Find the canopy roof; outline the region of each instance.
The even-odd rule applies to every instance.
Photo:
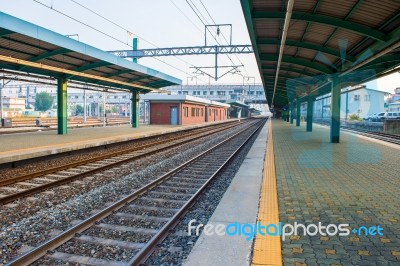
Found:
[[[109,53],[73,39],[1,12],[0,13],[0,68],[33,73],[49,76],[108,86],[115,88],[134,90],[146,92],[170,85],[181,84],[181,80],[155,70],[115,56]]]
[[[320,95],[326,93],[329,88],[322,87],[315,93],[315,88],[324,83],[330,78],[340,76],[344,86],[358,84],[388,74],[400,65],[400,2],[389,0],[337,0],[333,1],[311,0],[241,0],[242,7],[269,105],[273,104],[277,108],[281,108],[294,98],[312,94]]]

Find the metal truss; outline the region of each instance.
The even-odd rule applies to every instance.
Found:
[[[204,46],[184,47],[162,48],[149,49],[133,50],[124,50],[108,51],[117,56],[124,58],[135,58],[152,57],[167,56],[196,55],[219,54],[246,54],[253,53],[252,45],[226,45],[222,46]]]

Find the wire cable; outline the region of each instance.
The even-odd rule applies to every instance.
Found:
[[[56,9],[52,6],[47,5],[37,0],[32,0],[35,2],[56,12],[85,26],[110,38],[127,46],[133,49],[132,45],[128,44],[121,40],[86,23],[75,18],[61,11]],[[98,16],[102,18],[116,26],[128,32],[130,32],[130,31],[105,17],[98,13],[85,6],[74,0],[71,0],[71,1],[85,9]],[[178,68],[166,62],[165,61],[155,57],[151,57],[158,61],[163,63],[174,69],[179,71],[185,74],[186,75],[193,76],[188,73],[188,72]],[[135,34],[137,36],[144,41],[158,48],[156,45]],[[193,65],[180,58],[176,58],[193,66],[195,65]],[[205,81],[200,79],[202,82],[206,83]]]

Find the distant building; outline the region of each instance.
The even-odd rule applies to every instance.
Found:
[[[355,114],[362,118],[372,114],[386,111],[385,108],[385,102],[384,98],[388,93],[383,91],[375,90],[367,88],[364,86],[353,88],[346,88],[342,89],[341,94],[341,111],[340,115],[341,119],[348,119],[349,115]],[[314,118],[325,118],[330,117],[331,113],[331,98],[330,94],[328,94],[317,98],[314,104]],[[306,112],[305,105],[302,109],[302,114]]]
[[[217,84],[215,85],[178,85],[165,87],[164,89],[169,91],[173,94],[182,95],[188,95],[198,97],[205,99],[226,103],[235,101],[242,102],[250,107],[260,110],[265,114],[270,111],[267,103],[263,85],[261,84],[246,84],[242,85],[238,84]]]
[[[400,112],[400,87],[395,89],[395,93],[390,95],[390,96],[387,103],[388,109],[387,111],[390,112]]]
[[[3,112],[3,116],[6,117],[14,117],[22,115],[22,113],[25,109],[25,99],[21,98],[13,97],[4,97],[2,100],[3,107],[2,105]]]

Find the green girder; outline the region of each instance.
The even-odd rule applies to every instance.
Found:
[[[286,67],[281,66],[280,69],[281,71],[285,71],[294,73],[298,73],[306,76],[313,77],[319,75],[315,73],[314,73],[304,70],[296,68],[292,68]],[[271,69],[276,70],[276,66],[266,67],[268,66],[263,66],[262,69]],[[264,71],[263,73],[265,73]]]
[[[36,62],[43,59],[56,55],[63,54],[70,52],[72,51],[68,49],[60,48],[62,49],[58,49],[46,52],[39,55],[33,57],[29,59],[28,60],[32,62]]]
[[[324,24],[348,30],[360,35],[369,37],[382,42],[385,42],[387,39],[384,33],[380,31],[352,22],[342,20],[342,19],[321,15],[311,14],[303,12],[293,12],[291,18],[293,20],[297,20]],[[251,13],[253,20],[264,19],[285,19],[286,12],[275,12],[259,11],[255,11]]]
[[[332,74],[334,73],[334,69],[329,68],[322,65],[318,63],[314,63],[310,61],[304,59],[291,57],[292,56],[282,56],[282,62],[290,63],[310,68],[322,73],[327,74]],[[261,54],[259,58],[263,61],[278,61],[278,55],[273,55]]]
[[[308,49],[310,50],[319,51],[323,53],[335,56],[340,58],[340,52],[330,48],[324,47],[320,45],[304,42],[292,40],[286,40],[284,45]],[[258,39],[256,44],[263,45],[278,45],[278,47],[281,43],[281,41],[276,39]],[[346,55],[346,60],[352,62],[354,62],[355,58],[349,55]]]
[[[106,66],[112,65],[113,64],[108,62],[102,61],[98,61],[96,62],[81,66],[77,68],[73,69],[73,71],[82,72],[84,71],[93,69]]]

